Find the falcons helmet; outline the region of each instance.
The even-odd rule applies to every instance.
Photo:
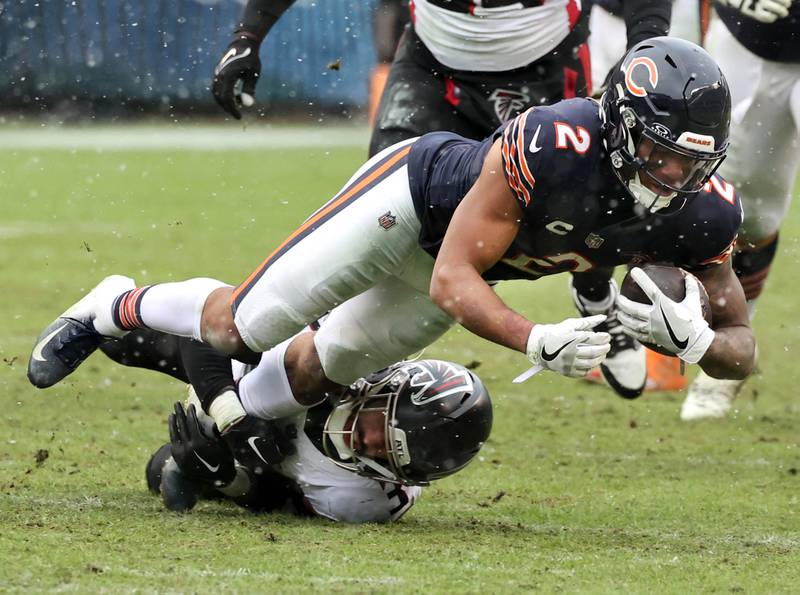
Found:
[[[390,482],[412,485],[427,485],[430,481],[450,475],[467,465],[478,452],[489,436],[492,424],[492,406],[488,392],[478,377],[460,365],[440,360],[422,360],[396,364],[356,382],[347,389],[328,417],[323,432],[323,447],[328,457],[338,465],[363,476]],[[384,413],[386,459],[373,458],[357,452],[351,447],[358,416],[367,411],[379,411]]]

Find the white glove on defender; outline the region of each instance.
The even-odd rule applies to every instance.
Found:
[[[643,343],[656,344],[675,354],[687,363],[697,363],[703,356],[713,341],[715,334],[703,317],[702,312],[698,282],[692,275],[688,275],[685,280],[686,295],[683,301],[679,303],[672,300],[663,293],[649,276],[639,268],[633,268],[630,273],[632,277],[652,302],[652,305],[635,302],[623,296],[618,297],[618,319],[625,333]]]
[[[771,23],[780,18],[788,16],[790,7],[793,0],[720,0],[721,4],[729,6],[739,11],[744,15],[764,23]]]
[[[602,362],[610,349],[610,334],[603,332],[592,332],[592,328],[606,319],[606,315],[596,315],[588,317],[567,319],[557,324],[535,324],[527,341],[527,356],[535,366],[555,371],[566,376],[576,377],[583,376]]]

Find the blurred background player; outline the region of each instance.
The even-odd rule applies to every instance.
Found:
[[[396,51],[398,42],[407,23],[409,13],[407,0],[379,0],[373,21],[373,32],[376,55],[376,63],[370,74],[369,89],[369,111],[368,115],[370,127],[374,126],[382,94],[388,78],[390,67]]]
[[[578,0],[557,0],[543,4],[538,0],[502,0],[475,2],[464,0],[414,0],[409,4],[410,20],[400,40],[379,107],[369,149],[370,156],[398,142],[434,131],[450,131],[470,139],[484,139],[500,125],[532,106],[550,104],[562,99],[588,95],[592,90],[591,63],[587,39],[589,31],[589,9]],[[261,42],[292,1],[249,0],[231,43],[216,68],[211,88],[218,103],[235,118],[241,118],[240,108],[251,106],[261,66],[258,55]],[[616,286],[608,281],[609,273],[573,275],[572,291],[580,311],[608,315],[598,330],[608,332],[615,338],[603,368],[604,376],[620,395],[631,397],[641,393],[647,376],[644,350],[622,332],[614,313]],[[644,39],[665,35],[669,30],[671,7],[670,0],[626,0],[621,7],[626,30],[619,38],[626,39],[628,50]],[[601,28],[596,31],[597,37],[611,34]],[[620,60],[626,49],[621,47],[615,60]]]
[[[732,97],[731,149],[719,172],[735,186],[741,196],[745,217],[733,259],[733,266],[743,286],[751,319],[755,313],[756,302],[764,287],[776,251],[780,226],[788,211],[800,160],[800,3],[796,0],[761,0],[714,2],[715,11],[706,39],[707,48],[718,62],[730,85]],[[688,420],[725,417],[745,380],[718,380],[701,371],[690,387],[681,410],[681,419]]]
[[[602,83],[610,70],[619,60],[626,50],[626,22],[624,15],[624,0],[596,0],[591,4],[590,19],[590,35],[588,41],[591,54],[592,78],[598,86]],[[698,0],[672,0],[671,5],[671,16],[669,24],[669,35],[701,44],[701,25],[698,12],[700,4]]]
[[[272,398],[280,377],[230,359],[199,342],[142,329],[119,340],[105,341],[100,348],[112,359],[125,365],[155,370],[192,384],[187,409],[178,402],[169,420],[170,442],[159,448],[145,466],[149,490],[160,495],[167,509],[188,512],[200,498],[227,498],[258,513],[280,509],[352,523],[396,521],[412,507],[426,485],[461,470],[473,459],[489,436],[492,423],[492,404],[488,393],[477,375],[456,364],[438,360],[404,361],[364,378],[304,411],[277,415]],[[221,434],[204,410],[212,408],[220,392],[240,390],[247,415]],[[261,360],[268,360],[277,354],[266,352]],[[268,406],[270,419],[260,417]]]
[[[487,136],[500,124],[532,106],[552,103],[560,99],[586,95],[591,89],[590,59],[586,40],[588,36],[588,10],[576,0],[559,0],[543,5],[538,0],[478,2],[463,0],[416,0],[409,3],[410,18],[393,61],[370,145],[370,156],[399,141],[436,130],[448,130],[476,140]],[[249,0],[228,48],[216,67],[211,89],[219,104],[234,117],[241,118],[240,108],[252,105],[261,66],[258,54],[262,40],[293,1]],[[665,34],[669,30],[670,8],[669,0],[632,0],[624,4],[628,49],[641,40]],[[379,10],[386,12],[388,24],[398,2],[382,3]],[[393,36],[385,45],[387,49],[395,44]],[[376,25],[376,32],[393,28]]]

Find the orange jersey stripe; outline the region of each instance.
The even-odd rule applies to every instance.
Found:
[[[232,305],[240,293],[245,290],[264,268],[270,264],[273,257],[286,245],[336,208],[379,177],[409,153],[413,145],[409,145],[400,150],[381,166],[373,171],[365,178],[355,185],[345,190],[339,197],[317,212],[307,220],[273,251],[247,279],[231,294],[230,302]]]

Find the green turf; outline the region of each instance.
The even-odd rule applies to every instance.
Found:
[[[521,386],[509,380],[527,367],[524,359],[455,329],[428,351],[428,355],[481,364],[477,371],[489,385],[496,410],[494,434],[477,461],[461,474],[433,485],[402,522],[392,526],[347,526],[280,515],[256,517],[231,505],[203,502],[191,515],[168,514],[146,490],[142,473],[149,454],[166,439],[165,416],[184,389],[177,383],[151,373],[121,368],[97,354],[61,385],[39,393],[28,385],[24,370],[31,345],[41,328],[106,274],[121,271],[141,283],[208,275],[235,283],[243,279],[301,219],[339,188],[362,158],[363,150],[300,150],[239,153],[182,152],[0,151],[0,405],[3,431],[0,441],[0,591],[303,591],[307,590],[475,592],[529,591],[634,592],[792,592],[798,589],[800,551],[798,423],[800,419],[796,279],[800,218],[793,212],[784,229],[780,253],[757,319],[762,373],[750,380],[729,420],[687,426],[677,420],[681,394],[654,394],[626,403],[603,388],[543,373]],[[536,320],[555,321],[573,314],[564,276],[501,287],[502,295]]]

